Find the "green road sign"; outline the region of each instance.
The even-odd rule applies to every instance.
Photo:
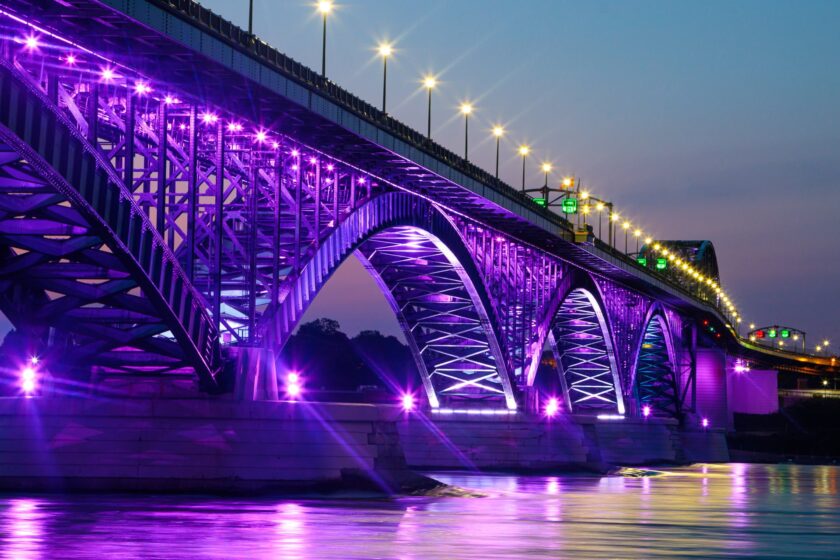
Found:
[[[768,329],[767,333],[769,338],[776,338],[777,336],[777,330],[775,329]]]
[[[637,263],[643,267],[647,267],[647,258],[643,257],[638,257],[637,259]]]
[[[546,206],[546,199],[544,198],[535,198],[533,199],[536,204],[542,206]]]
[[[578,200],[575,198],[567,198],[562,201],[562,212],[566,214],[576,214],[578,207]]]
[[[656,259],[656,269],[659,270],[666,270],[668,266],[667,259],[665,258],[661,258],[661,257]]]
[[[780,332],[782,338],[789,338],[791,334],[789,329],[782,329]]]

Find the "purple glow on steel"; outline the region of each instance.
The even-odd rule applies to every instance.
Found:
[[[230,122],[227,126],[227,130],[230,132],[241,132],[243,129],[243,125],[239,124],[241,123]]]
[[[136,82],[134,89],[136,94],[141,95],[146,94],[151,92],[151,87],[147,84],[143,82]]]
[[[332,164],[328,164],[326,167],[329,172],[330,170],[330,172],[334,170],[334,165]]]
[[[218,118],[215,114],[207,112],[206,112],[201,115],[201,119],[203,123],[208,124],[212,124],[216,122],[217,122]]]
[[[300,154],[298,150],[297,149],[293,149],[291,152],[291,155],[294,157],[298,157]]]
[[[280,147],[280,144],[276,141],[272,143],[272,148],[276,150],[277,149]]]
[[[106,67],[101,70],[101,79],[106,82],[112,81],[116,76],[113,70],[108,67]]]
[[[648,405],[644,405],[642,408],[642,413],[643,417],[648,418],[651,414],[651,407]]]
[[[34,35],[28,35],[24,40],[24,45],[27,50],[36,50],[40,45],[38,38]]]
[[[359,177],[357,182],[359,183],[357,184],[363,185],[366,183],[366,179],[363,177]]]
[[[545,415],[549,417],[554,417],[558,414],[559,410],[559,400],[555,397],[551,397],[547,402],[545,406]]]
[[[261,143],[265,142],[267,138],[266,132],[262,131],[258,131],[256,135],[256,140]]]
[[[315,164],[317,163],[317,159],[315,157],[311,157],[309,160],[309,163],[314,165]]]
[[[186,130],[186,125],[185,123],[181,123],[179,126],[179,130]]]
[[[302,389],[300,385],[296,384],[289,384],[286,388],[287,395],[292,398],[298,397],[302,393]]]
[[[409,393],[405,393],[401,398],[401,402],[403,410],[407,412],[411,412],[415,407],[415,400],[413,395]]]
[[[65,59],[66,64],[71,65],[71,66],[75,64],[77,59],[74,55],[70,54]]]
[[[287,376],[287,382],[290,384],[299,384],[301,379],[299,373],[295,372],[290,372]]]
[[[164,98],[164,103],[168,105],[171,104],[176,103],[177,101],[177,99],[169,95],[166,95]]]
[[[701,424],[703,428],[708,428],[710,423],[708,418],[704,417],[705,418],[702,418]]]
[[[300,167],[296,164],[295,164],[291,166],[291,168],[293,171],[297,171],[299,168]]]

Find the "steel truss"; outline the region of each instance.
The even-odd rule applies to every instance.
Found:
[[[558,367],[567,405],[572,412],[602,411],[624,414],[624,404],[618,372],[612,345],[604,316],[594,296],[587,289],[575,288],[566,297],[558,308],[550,333],[550,341]]]
[[[635,371],[635,389],[637,402],[640,408],[644,406],[649,406],[652,414],[657,415],[676,417],[679,412],[679,390],[675,373],[675,358],[666,322],[663,316],[657,313],[652,316],[648,322],[641,340]]]

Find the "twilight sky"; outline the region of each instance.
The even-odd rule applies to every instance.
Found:
[[[389,61],[388,108],[393,117],[425,131],[425,94],[419,85],[423,73],[434,72],[442,82],[433,97],[433,138],[459,153],[463,148],[463,122],[456,112],[461,100],[472,100],[477,110],[470,123],[471,159],[492,172],[494,152],[489,127],[499,121],[510,131],[503,146],[502,176],[518,185],[519,161],[514,145],[526,141],[535,151],[529,170],[532,185],[542,181],[537,164],[546,158],[555,164],[555,180],[565,173],[578,174],[595,194],[614,201],[618,211],[654,237],[664,239],[712,239],[717,249],[723,284],[748,322],[784,324],[806,330],[811,341],[828,337],[837,351],[840,335],[840,2],[755,0],[690,2],[630,1],[343,0],[328,21],[327,73],[336,83],[376,105],[381,102],[382,68],[373,48],[381,39],[393,40],[396,53]],[[399,329],[382,295],[353,258],[324,289],[305,318],[336,317],[350,334],[369,327],[396,334]],[[298,0],[255,0],[255,33],[303,64],[320,70],[321,23],[312,3]],[[202,4],[247,28],[247,0],[203,0]]]

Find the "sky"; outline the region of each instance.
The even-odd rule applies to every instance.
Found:
[[[436,73],[440,84],[433,94],[433,139],[459,153],[463,150],[463,124],[457,106],[467,99],[476,106],[470,124],[470,160],[492,172],[495,147],[489,130],[496,122],[505,125],[501,174],[510,184],[518,184],[522,167],[514,148],[524,141],[533,147],[528,183],[541,184],[540,161],[552,161],[555,179],[574,173],[597,196],[614,201],[617,211],[657,239],[708,239],[715,243],[723,285],[748,323],[785,325],[807,331],[810,341],[825,338],[840,342],[840,1],[637,1],[343,0],[327,20],[327,75],[337,84],[376,105],[381,102],[382,68],[374,49],[381,40],[393,41],[395,52],[388,64],[388,110],[395,118],[422,131],[426,121],[426,99],[420,83],[425,73]],[[337,319],[350,334],[370,327],[394,334],[400,330],[382,295],[362,267],[351,258],[323,289],[304,320],[326,315]],[[288,55],[315,69],[321,69],[321,22],[313,3],[294,0],[255,0],[255,34]],[[202,5],[247,28],[247,0],[203,0]]]

